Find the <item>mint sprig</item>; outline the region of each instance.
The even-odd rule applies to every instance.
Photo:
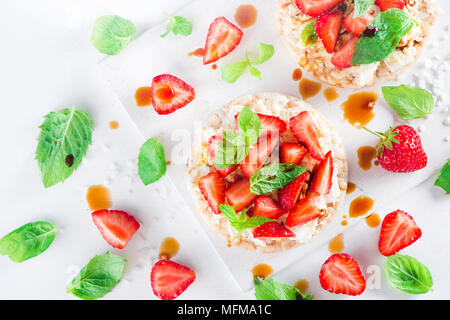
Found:
[[[138,159],[138,170],[139,176],[144,184],[144,185],[148,185],[157,181],[166,173],[166,162],[165,158],[164,149],[158,138],[150,138],[141,147]]]
[[[160,36],[162,37],[160,38],[165,38],[166,36],[172,32],[175,35],[189,36],[192,32],[193,26],[192,22],[181,16],[169,16],[166,12],[162,12],[168,17],[169,21],[166,27],[166,32]]]
[[[255,276],[254,279],[255,296],[257,300],[313,300],[314,296],[305,294],[293,286],[287,284],[279,283],[272,279],[263,279],[259,277]]]
[[[119,54],[131,41],[136,33],[136,27],[132,22],[115,15],[105,15],[96,19],[91,37],[91,43],[101,53],[113,56]]]
[[[305,172],[306,172],[306,169],[300,166],[293,164],[276,163],[272,163],[263,167],[259,170],[253,174],[250,180],[250,191],[254,194],[259,195],[266,194],[278,189],[282,188]]]
[[[445,194],[450,194],[450,158],[448,158],[446,163],[440,171],[438,176],[434,184],[435,185],[440,187],[447,193]]]

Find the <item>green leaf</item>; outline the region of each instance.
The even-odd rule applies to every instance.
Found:
[[[148,185],[157,181],[166,173],[166,163],[165,158],[164,149],[159,139],[151,138],[142,145],[138,159],[138,172],[141,179],[144,185]]]
[[[93,258],[89,262],[71,282],[67,287],[67,291],[80,298],[86,300],[93,300],[101,298],[112,290],[120,281],[123,275],[125,265],[127,260],[117,255],[111,254],[108,252],[102,255],[98,255]]]
[[[93,129],[93,124],[90,115],[84,111],[73,108],[50,113],[46,115],[44,123],[40,126],[41,130],[38,146],[36,152],[36,158],[41,172],[43,184],[46,188],[66,180],[78,167],[87,151],[88,146],[91,144],[91,140]]]
[[[124,48],[130,43],[136,32],[136,27],[132,22],[115,15],[108,15],[97,18],[94,24],[93,32],[91,38],[91,42],[95,48],[97,48],[101,53],[113,56],[119,54],[123,48]]]
[[[446,163],[441,170],[434,184],[437,186],[441,187],[446,193],[446,194],[450,194],[450,158],[449,158]]]
[[[354,9],[354,17],[357,18],[365,15],[374,4],[375,2],[375,0],[355,0]]]
[[[293,286],[277,282],[272,279],[266,279],[264,280],[259,277],[255,276],[254,279],[255,296],[257,300],[298,300],[298,295],[300,295],[300,300],[313,300],[314,297],[311,295],[306,295],[302,293],[296,288]]]
[[[355,51],[353,55],[351,63],[353,65],[368,64],[381,61],[385,59],[393,52],[394,52],[400,41],[411,29],[414,23],[413,21],[405,11],[394,8],[385,11],[376,16],[369,27],[377,30],[373,37],[361,37],[357,43]]]
[[[397,254],[386,258],[384,265],[384,268],[388,283],[393,287],[401,291],[412,294],[420,294],[425,293],[431,290],[433,285],[433,282],[431,274],[427,267],[416,259],[406,255]]]
[[[193,27],[193,26],[192,22],[191,22],[185,18],[180,16],[173,16],[173,17],[168,15],[164,12],[165,15],[169,17],[169,21],[166,27],[166,32],[160,36],[163,38],[166,37],[171,31],[175,35],[180,35],[187,36],[191,35]]]
[[[36,256],[48,249],[55,237],[57,229],[54,225],[48,222],[40,221],[37,222],[29,223],[19,228],[4,236],[0,241],[0,255],[9,255],[10,260],[19,263]]]
[[[392,86],[388,86],[382,87],[383,96],[387,102],[394,110],[398,115],[398,116],[404,120],[409,120],[421,118],[433,112],[435,103],[434,99],[431,93],[424,89],[411,88],[405,85],[401,85],[396,87]]]
[[[248,142],[251,146],[256,143],[260,134],[261,123],[257,114],[257,113],[252,111],[248,106],[245,106],[239,114],[238,119],[239,128],[242,134],[246,137],[248,137]]]
[[[221,76],[223,80],[229,83],[234,83],[245,71],[248,65],[247,61],[242,61],[240,62],[235,63],[222,67],[221,70]]]
[[[259,170],[253,174],[250,180],[250,190],[253,194],[260,195],[266,194],[278,189],[282,188],[302,174],[307,170],[300,166],[293,164],[276,163],[272,163],[263,167]]]
[[[274,55],[275,51],[274,46],[272,45],[260,43],[259,42],[260,48],[258,60],[253,64],[258,65],[259,65],[269,60]]]
[[[306,25],[306,26],[302,31],[301,35],[301,39],[304,45],[308,47],[313,45],[317,42],[318,38],[318,36],[315,30],[315,20]]]

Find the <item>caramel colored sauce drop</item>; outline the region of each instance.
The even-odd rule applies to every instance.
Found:
[[[348,221],[344,220],[342,221],[341,222],[342,227],[343,226],[347,226],[348,225]]]
[[[356,218],[367,214],[372,208],[374,204],[374,200],[368,197],[362,196],[359,197],[354,199],[350,204],[349,212],[349,216],[352,218]]]
[[[299,83],[299,93],[301,94],[302,98],[306,100],[307,99],[313,97],[319,93],[322,87],[322,84],[305,78],[302,78]]]
[[[373,110],[375,103],[378,98],[377,94],[374,92],[361,92],[350,95],[347,100],[343,103],[341,107],[344,111],[344,119],[354,126],[361,128],[369,123],[373,119],[375,115]]]
[[[237,8],[237,9],[234,16],[235,20],[239,25],[240,27],[244,28],[248,28],[252,26],[256,23],[257,19],[258,13],[257,9],[252,5],[242,5]]]
[[[86,195],[86,197],[87,201],[90,208],[90,209],[94,211],[104,209],[109,209],[112,205],[110,193],[109,189],[107,187],[100,185],[95,185],[90,187],[89,188]]]
[[[309,282],[305,279],[301,279],[296,282],[295,281],[294,287],[298,289],[301,293],[305,294],[309,288]]]
[[[214,64],[211,66],[212,70],[216,70],[217,69],[217,65],[215,64]]]
[[[358,148],[357,152],[358,160],[358,164],[361,168],[362,169],[366,171],[370,169],[371,169],[373,162],[377,155],[376,149],[374,147],[370,146],[363,146],[359,148]]]
[[[303,76],[302,71],[300,68],[296,68],[296,70],[295,68],[292,74],[292,80],[296,82],[300,80],[302,77]]]
[[[256,265],[252,270],[252,272],[253,276],[257,276],[263,279],[266,279],[269,275],[273,273],[273,271],[272,267],[266,264],[258,264],[260,265]]]
[[[168,85],[164,85],[162,86],[156,90],[155,95],[156,98],[162,102],[160,103],[167,104],[171,103],[175,95],[175,93],[172,87]]]
[[[176,239],[171,237],[166,237],[163,241],[160,248],[159,255],[159,259],[169,260],[175,256],[178,252],[180,247],[179,243]]]
[[[135,93],[135,97],[136,103],[138,107],[143,107],[148,106],[152,104],[152,100],[151,91],[152,91],[151,87],[147,86],[143,87],[141,87],[137,89]]]
[[[348,181],[347,185],[347,189],[346,193],[349,194],[353,193],[354,192],[356,188],[356,184],[352,182]]]
[[[341,233],[331,240],[330,241],[328,247],[330,252],[334,254],[335,253],[339,253],[343,251],[344,249],[344,237],[342,233]]]
[[[203,57],[205,52],[206,51],[202,48],[199,48],[195,50],[189,53],[188,52],[188,56]]]
[[[331,102],[335,100],[339,97],[339,95],[335,88],[329,87],[323,91],[324,96],[328,102]]]
[[[119,123],[116,121],[111,121],[109,124],[110,129],[116,130],[114,129],[117,129],[119,127]]]
[[[374,228],[378,227],[381,221],[381,220],[378,214],[374,213],[365,218],[366,222],[366,223],[369,227]]]

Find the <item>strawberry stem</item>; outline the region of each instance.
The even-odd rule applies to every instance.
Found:
[[[385,139],[386,141],[386,136],[379,132],[376,132],[369,129],[365,127],[362,127],[362,128],[370,133],[374,134],[375,135],[380,138],[380,139],[384,141]]]

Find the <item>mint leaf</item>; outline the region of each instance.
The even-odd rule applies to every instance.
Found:
[[[311,295],[306,295],[302,293],[296,288],[293,286],[277,282],[272,279],[267,279],[263,280],[262,278],[255,276],[254,279],[255,296],[257,300],[298,300],[298,295],[300,295],[300,300],[313,300],[314,297]]]
[[[144,185],[148,185],[157,181],[166,173],[166,163],[165,158],[164,149],[159,140],[160,139],[151,138],[142,145],[138,159],[138,172],[141,179]]]
[[[382,12],[374,18],[369,28],[375,28],[377,33],[372,37],[361,37],[357,43],[355,51],[352,58],[351,65],[369,64],[381,61],[385,59],[393,52],[394,52],[401,39],[410,31],[413,26],[414,22],[407,13],[402,10],[394,8]]]
[[[94,300],[102,297],[111,291],[120,281],[123,275],[125,265],[127,260],[117,255],[111,254],[108,252],[102,255],[98,255],[93,258],[89,262],[72,281],[67,287],[67,291],[80,298],[86,300]]]
[[[96,49],[102,53],[113,56],[119,54],[123,48],[124,48],[129,44],[136,32],[136,27],[132,22],[115,15],[108,15],[97,18],[94,24],[93,32],[91,38],[91,42]]]
[[[446,164],[444,165],[439,174],[434,184],[437,186],[441,187],[446,193],[446,194],[450,194],[450,159],[448,159]]]
[[[246,61],[243,61],[235,63],[222,67],[221,70],[221,76],[223,80],[229,83],[234,83],[245,71],[248,66],[248,62]]]
[[[405,255],[396,254],[385,259],[384,268],[388,282],[391,286],[401,291],[412,294],[420,294],[425,293],[431,290],[433,285],[433,282],[431,274],[427,267],[415,258]]]
[[[365,15],[374,4],[375,2],[375,0],[355,0],[354,9],[354,17],[357,18]]]
[[[42,177],[43,184],[46,188],[66,180],[78,167],[87,151],[88,146],[91,144],[91,139],[93,128],[92,120],[89,114],[84,111],[73,109],[66,109],[56,112],[51,112],[45,116],[45,122],[40,126],[41,131],[35,157],[38,162]]]
[[[257,141],[260,133],[261,123],[257,114],[251,110],[248,106],[245,106],[239,114],[238,119],[239,128],[244,136],[248,137],[249,141],[249,144],[254,145]]]
[[[306,25],[306,26],[302,31],[301,35],[301,39],[304,45],[308,47],[313,45],[317,42],[318,38],[318,36],[315,30],[315,20]]]
[[[175,35],[180,35],[187,36],[191,35],[193,27],[193,26],[192,22],[191,22],[185,18],[180,16],[170,16],[166,13],[164,11],[164,13],[167,17],[168,15],[169,21],[166,27],[166,32],[160,36],[162,37],[160,38],[164,38],[171,32]]]
[[[19,228],[4,236],[0,241],[0,255],[9,255],[10,260],[19,263],[36,256],[47,250],[53,241],[57,232],[57,228],[51,223],[42,221],[29,223]]]
[[[282,188],[302,174],[307,170],[300,166],[293,164],[276,163],[272,163],[263,167],[259,170],[253,174],[250,180],[250,190],[253,194],[260,195],[266,194],[278,189]]]
[[[411,88],[405,85],[401,85],[396,87],[392,86],[388,86],[382,87],[383,96],[388,103],[398,115],[398,116],[404,120],[409,120],[421,118],[427,114],[431,114],[433,111],[435,102],[431,93],[425,89]]]
[[[258,65],[259,65],[267,61],[274,55],[275,51],[274,47],[275,46],[271,45],[260,43],[260,48],[258,60],[253,64]]]

